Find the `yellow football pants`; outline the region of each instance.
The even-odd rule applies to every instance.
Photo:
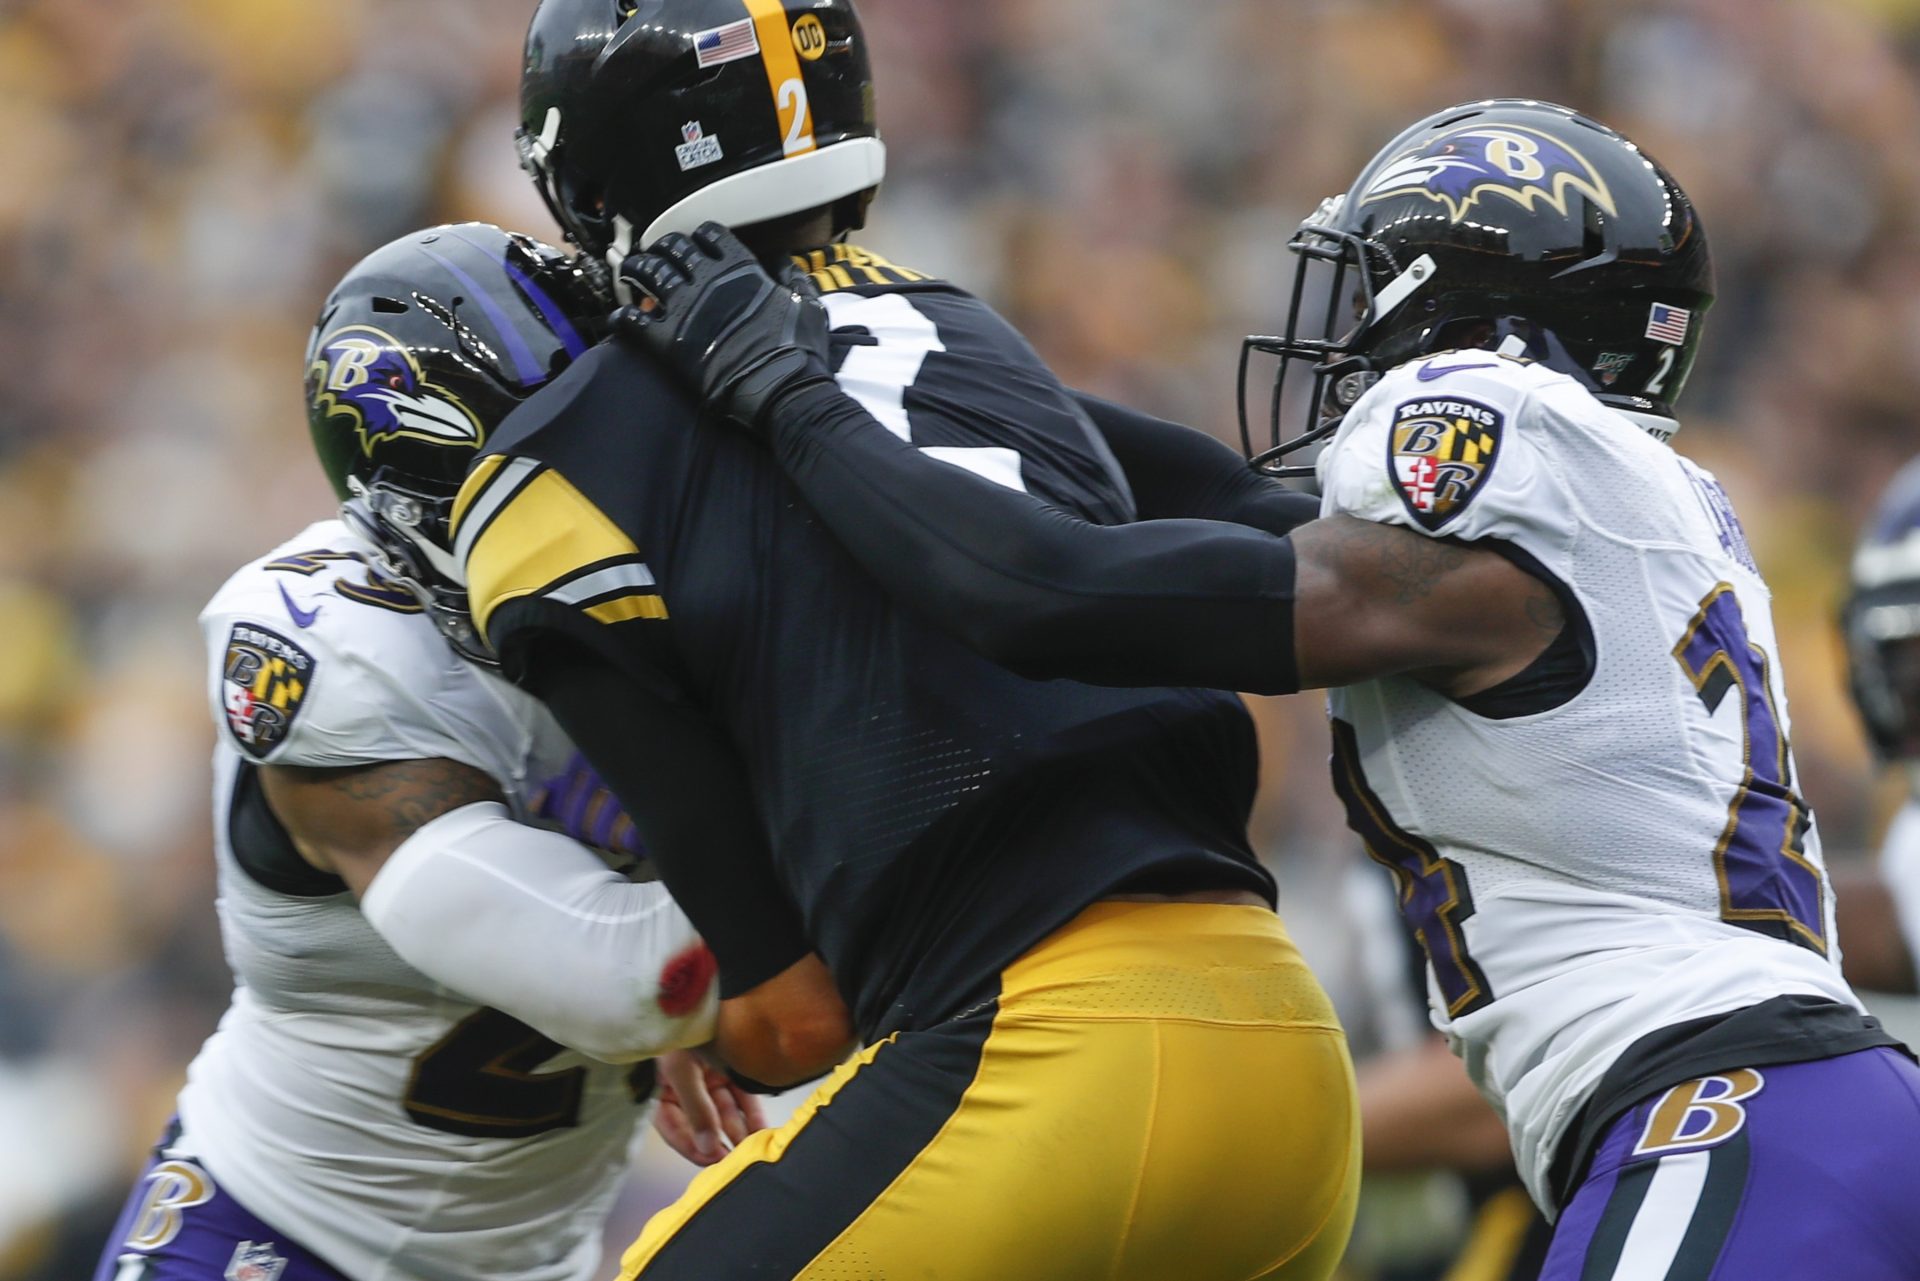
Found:
[[[1251,906],[1097,903],[1005,970],[998,999],[931,1029],[895,1034],[834,1071],[784,1127],[755,1134],[653,1219],[624,1257],[623,1280],[789,1278],[823,1281],[1315,1281],[1331,1275],[1347,1243],[1357,1190],[1359,1130],[1346,1045],[1327,999],[1272,912]]]

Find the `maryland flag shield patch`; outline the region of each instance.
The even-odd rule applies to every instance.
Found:
[[[270,629],[247,623],[236,623],[230,634],[223,665],[222,692],[226,724],[238,746],[255,759],[264,759],[287,737],[309,691],[316,663],[308,652]]]
[[[1405,402],[1396,409],[1389,439],[1389,463],[1396,490],[1411,516],[1428,531],[1438,530],[1461,513],[1488,481],[1500,451],[1504,421],[1502,413],[1478,402],[1459,398],[1432,398]]]

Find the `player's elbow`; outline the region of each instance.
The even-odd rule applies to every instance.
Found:
[[[816,982],[774,981],[720,1004],[716,1038],[721,1056],[736,1072],[771,1086],[785,1086],[816,1077],[842,1061],[854,1046],[854,1032],[848,1010],[831,987]],[[811,959],[804,967],[810,973],[819,963]]]
[[[776,1069],[773,1075],[758,1075],[758,1079],[774,1085],[790,1085],[817,1077],[843,1061],[853,1048],[854,1032],[843,1012],[818,1011],[783,1021],[777,1031],[778,1062],[770,1065]]]
[[[677,1014],[665,1011],[652,984],[638,985],[620,991],[617,999],[596,1001],[573,1009],[547,1033],[552,1039],[589,1057],[612,1064],[624,1064],[703,1044],[712,1038],[717,1004],[711,993],[693,1008]]]

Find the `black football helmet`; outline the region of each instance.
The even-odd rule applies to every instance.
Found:
[[[1298,258],[1286,332],[1246,339],[1241,362],[1240,412],[1244,444],[1256,467],[1276,476],[1307,476],[1312,468],[1279,464],[1284,455],[1331,435],[1343,415],[1381,374],[1422,355],[1455,347],[1497,346],[1579,379],[1604,402],[1637,414],[1661,437],[1672,435],[1671,409],[1691,371],[1714,290],[1705,228],[1686,194],[1663,168],[1620,134],[1563,106],[1502,98],[1457,106],[1416,123],[1371,160],[1347,193],[1329,200],[1299,228],[1289,245]],[[1282,441],[1282,402],[1288,371],[1295,361],[1310,361],[1313,377],[1303,433]],[[1258,353],[1277,357],[1265,439],[1258,444],[1249,411],[1249,376]]]
[[[456,650],[475,661],[493,661],[470,622],[461,576],[448,535],[452,503],[481,446],[510,411],[590,348],[611,305],[593,290],[571,258],[527,237],[478,223],[433,228],[398,239],[360,262],[337,285],[320,313],[306,353],[306,392],[310,431],[323,469],[342,503],[341,519],[378,550],[373,572],[412,593]]]
[[[885,148],[878,137],[867,43],[849,0],[541,0],[528,33],[522,83],[521,157],[557,222],[584,252],[616,273],[625,255],[673,231],[690,232],[709,219],[737,228],[833,205],[838,233],[861,226],[867,201],[884,176]]]
[[[1841,622],[1847,650],[1850,690],[1879,757],[1920,767],[1920,458],[1896,474],[1862,536],[1852,564],[1850,593],[1842,608]]]

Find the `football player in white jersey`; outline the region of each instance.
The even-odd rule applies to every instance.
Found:
[[[221,927],[236,986],[230,1008],[189,1069],[176,1120],[135,1189],[95,1276],[101,1281],[449,1281],[480,1276],[528,1281],[585,1281],[598,1263],[600,1229],[656,1090],[654,1056],[710,1039],[717,1010],[713,960],[661,885],[632,880],[633,829],[538,704],[478,666],[458,596],[436,578],[446,506],[488,429],[586,347],[580,320],[601,308],[560,255],[526,238],[474,224],[410,235],[361,262],[328,299],[307,356],[312,434],[347,519],[317,523],[234,574],[203,612],[212,710],[219,727],[214,794]],[[744,1137],[754,1106],[715,1081],[733,1136]]]
[[[997,482],[929,457],[869,411],[882,400],[913,405],[915,360],[902,350],[891,387],[837,383],[803,285],[742,289],[752,258],[719,228],[667,239],[624,272],[655,299],[620,325],[671,361],[717,410],[765,436],[811,505],[867,570],[951,632],[1022,673],[1118,683],[1188,683],[1271,693],[1329,687],[1336,785],[1372,855],[1396,872],[1403,914],[1427,951],[1433,1017],[1507,1124],[1523,1181],[1557,1224],[1546,1279],[1724,1278],[1892,1280],[1920,1276],[1920,1065],[1864,1011],[1840,973],[1831,895],[1811,814],[1797,790],[1768,592],[1723,489],[1667,445],[1713,289],[1705,232],[1689,198],[1662,168],[1615,131],[1559,106],[1500,99],[1442,111],[1406,130],[1295,235],[1299,266],[1286,335],[1248,343],[1280,358],[1266,470],[1299,445],[1321,440],[1319,517],[1290,530],[1282,504],[1249,502],[1230,450],[1110,406],[1093,414],[1153,516],[1224,518],[1092,526],[1021,492],[1016,458]],[[1310,431],[1282,444],[1284,370],[1311,363]]]
[[[1851,591],[1842,611],[1851,691],[1878,759],[1901,767],[1907,778],[1908,797],[1885,833],[1877,868],[1846,872],[1837,878],[1840,921],[1848,939],[1846,973],[1859,986],[1907,994],[1916,991],[1916,958],[1920,958],[1920,460],[1914,460],[1894,477],[1863,534],[1851,567]]]

